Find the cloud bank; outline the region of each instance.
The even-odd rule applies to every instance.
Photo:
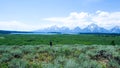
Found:
[[[42,24],[41,22],[37,24],[35,23],[30,24],[21,22],[19,21],[0,21],[0,30],[13,30],[28,31],[36,30],[40,29],[45,28],[56,25],[56,26],[61,27],[65,26],[70,28],[72,29],[78,26],[82,28],[84,28],[93,23],[99,25],[97,26],[103,27],[107,29],[110,29],[116,26],[119,26],[120,28],[120,12],[111,12],[101,11],[97,11],[93,13],[85,12],[71,12],[68,16],[64,17],[55,17],[45,18],[42,20]]]
[[[16,30],[20,31],[18,30],[23,31],[30,30],[34,27],[33,26],[23,23],[16,21],[0,21],[0,30]]]
[[[51,22],[53,22],[53,24],[59,26],[59,27],[64,26],[66,26],[70,28],[74,28],[74,27],[78,26],[82,28],[84,28],[90,24],[94,23],[95,24],[96,24],[101,27],[103,27],[107,29],[110,29],[116,26],[120,26],[120,12],[112,12],[98,11],[94,12],[96,13],[81,12],[80,13],[76,12],[72,12],[68,15],[70,16],[64,17],[57,17],[45,18],[44,20]]]
[[[32,24],[20,22],[21,21],[0,21],[0,30],[7,30],[20,31],[32,31],[40,29],[42,29],[52,26],[54,24],[46,23],[47,24],[43,23],[38,23],[40,24],[32,23]]]

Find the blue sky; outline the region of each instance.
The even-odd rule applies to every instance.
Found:
[[[83,28],[92,23],[96,23],[97,25],[101,25],[101,27],[104,27],[109,29],[117,25],[120,26],[119,23],[120,25],[120,0],[0,0],[0,29],[3,30],[34,30],[49,27],[55,25],[60,27],[65,26],[70,27],[68,28],[73,28],[77,26],[79,26],[82,28]],[[106,21],[107,19],[108,21],[108,22]],[[114,25],[112,24],[113,22],[114,24]]]

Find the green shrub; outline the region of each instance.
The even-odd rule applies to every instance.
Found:
[[[79,66],[82,68],[103,68],[103,66],[96,61],[88,60],[81,62]]]
[[[8,65],[9,68],[27,68],[28,67],[28,63],[26,61],[19,59],[14,59],[10,61]]]
[[[35,53],[36,52],[34,48],[36,46],[27,45],[25,46],[21,46],[21,51],[25,54],[31,53]]]
[[[108,68],[120,68],[120,64],[119,66],[118,62],[114,61],[116,60],[111,59],[108,64]]]
[[[8,62],[13,58],[11,54],[7,53],[2,54],[2,57],[0,59],[0,63],[3,63],[6,62],[4,63]]]
[[[0,68],[8,68],[8,64],[6,63],[0,63]]]
[[[65,64],[64,67],[65,68],[78,68],[79,66],[79,64],[75,62],[76,61],[72,59],[68,59]]]
[[[43,65],[38,63],[34,63],[32,64],[28,64],[27,68],[44,68],[41,66]]]
[[[21,58],[23,55],[22,51],[18,49],[17,49],[10,51],[11,55],[16,58]]]

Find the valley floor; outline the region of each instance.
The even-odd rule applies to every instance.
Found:
[[[44,35],[36,34],[38,35],[30,34],[0,34],[0,45],[42,45],[40,44],[48,45],[51,40],[54,46],[55,45],[61,44],[63,45],[68,44],[72,45],[77,44],[94,45],[92,44],[101,45],[120,45],[120,35],[110,34],[80,34],[76,35],[72,34],[74,35],[70,34],[72,35],[67,34],[63,34],[51,35]]]

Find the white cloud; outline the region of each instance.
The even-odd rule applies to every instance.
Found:
[[[84,12],[79,13],[75,12],[74,12],[70,13],[71,14],[67,17],[59,17],[45,18],[44,20],[50,21],[54,23],[56,22],[55,26],[56,25],[61,27],[62,26],[66,26],[72,28],[73,28],[77,26],[83,27],[90,23],[91,22],[87,20],[89,20],[89,14]],[[52,24],[52,23],[51,22],[51,24]]]
[[[81,12],[80,13],[74,12],[70,13],[70,15],[66,17],[57,17],[45,18],[44,20],[51,22],[56,23],[55,25],[60,26],[66,26],[72,28],[76,27],[77,26],[82,27],[80,28],[84,28],[88,25],[92,23],[94,23],[98,25],[107,29],[109,29],[115,26],[120,26],[120,12],[111,12],[99,11],[94,12],[96,13]]]
[[[0,30],[14,30],[27,31],[34,30],[36,28],[34,26],[26,24],[16,21],[0,21]]]
[[[95,22],[100,26],[105,28],[109,28],[108,29],[113,27],[116,26],[120,26],[120,12],[110,12],[98,11],[100,12],[96,12],[98,13],[96,14],[92,17],[92,21]]]
[[[32,31],[45,28],[49,27],[55,24],[50,24],[46,23],[48,24],[43,23],[37,24],[30,24],[17,21],[0,21],[0,30],[13,30],[17,31],[15,30],[20,31]]]
[[[51,25],[47,23],[48,24],[43,23],[37,24],[30,24],[17,21],[0,21],[0,30],[13,30],[17,31],[15,30],[20,31],[31,31],[45,28],[52,26],[54,24],[51,24]]]

